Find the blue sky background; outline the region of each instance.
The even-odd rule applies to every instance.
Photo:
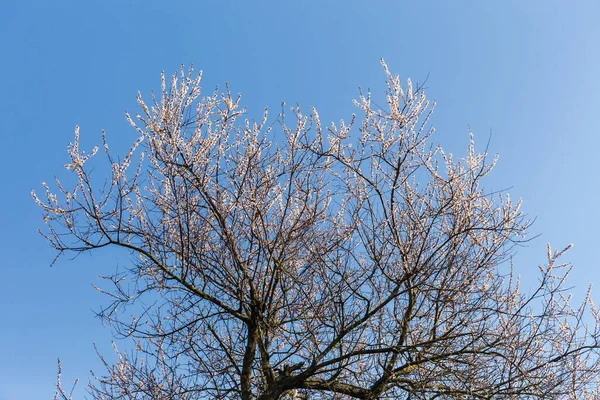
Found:
[[[437,139],[448,150],[464,156],[470,125],[481,148],[492,131],[491,152],[501,154],[498,166],[485,185],[490,189],[511,188],[512,197],[524,199],[524,210],[537,220],[530,233],[542,235],[520,251],[515,261],[517,270],[528,278],[544,260],[546,241],[560,248],[571,242],[576,245],[566,258],[575,264],[572,280],[575,295],[581,297],[590,282],[600,283],[597,258],[599,216],[598,159],[600,140],[598,124],[600,101],[600,4],[596,1],[367,1],[51,1],[4,0],[0,1],[0,77],[0,168],[2,175],[0,217],[0,400],[52,398],[57,356],[63,360],[65,382],[81,378],[81,395],[90,369],[103,373],[91,343],[96,342],[101,350],[110,352],[111,330],[103,328],[92,312],[106,302],[90,287],[97,275],[127,262],[127,257],[109,251],[49,266],[54,254],[35,230],[43,223],[29,193],[54,175],[65,176],[66,148],[76,124],[81,126],[82,142],[89,148],[100,141],[100,129],[106,129],[110,142],[117,146],[131,142],[136,136],[123,117],[124,110],[136,111],[136,91],[147,93],[159,86],[160,71],[175,72],[183,62],[204,70],[204,87],[209,91],[227,81],[234,92],[242,92],[250,115],[258,116],[265,104],[277,111],[281,101],[317,107],[323,122],[349,117],[354,110],[351,102],[359,86],[382,90],[384,77],[378,59],[383,56],[393,72],[420,82],[428,76],[427,95],[439,103],[433,118]],[[600,303],[600,290],[593,295]]]

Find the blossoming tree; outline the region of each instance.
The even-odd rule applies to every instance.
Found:
[[[107,373],[92,380],[89,389],[92,399],[433,399],[498,399],[597,398],[599,316],[588,295],[581,305],[571,306],[564,286],[570,267],[557,261],[565,251],[548,251],[546,265],[539,268],[539,285],[524,294],[508,260],[530,224],[506,194],[485,191],[480,183],[496,162],[475,151],[472,138],[465,158],[457,159],[432,143],[428,121],[433,108],[421,88],[402,84],[382,62],[387,79],[386,108],[376,107],[369,93],[361,93],[355,103],[358,115],[345,122],[323,126],[315,108],[304,115],[298,106],[268,122],[266,109],[260,120],[240,120],[246,111],[228,90],[201,97],[199,76],[183,70],[169,81],[163,76],[160,94],[148,103],[138,96],[141,114],[125,115],[139,136],[121,161],[110,152],[103,134],[104,151],[112,169],[106,182],[92,179],[88,162],[98,149],[87,154],[79,149],[79,129],[68,149],[70,161],[65,167],[77,177],[72,189],[57,180],[54,189],[44,183],[45,196],[32,194],[42,210],[47,228],[42,232],[59,254],[87,252],[106,247],[123,248],[133,256],[128,270],[107,277],[113,289],[103,289],[111,302],[100,315],[119,333],[134,339],[135,351],[119,352],[115,365],[106,361]],[[60,384],[55,398],[69,398]]]

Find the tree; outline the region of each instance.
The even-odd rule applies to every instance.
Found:
[[[125,115],[139,136],[121,161],[113,156],[102,136],[112,175],[105,183],[91,178],[90,155],[79,150],[79,129],[68,149],[70,161],[65,167],[76,175],[76,184],[70,189],[56,180],[57,195],[45,184],[45,200],[32,193],[43,211],[47,229],[43,234],[59,254],[88,252],[105,247],[123,248],[132,255],[130,268],[107,277],[113,289],[104,291],[112,301],[100,314],[121,335],[133,338],[136,350],[118,353],[116,364],[105,363],[108,373],[91,382],[89,391],[93,399],[379,399],[496,399],[597,398],[599,315],[588,295],[579,307],[570,306],[565,280],[571,267],[557,262],[564,251],[548,251],[548,263],[540,268],[539,285],[525,295],[509,261],[530,224],[508,194],[485,191],[481,183],[496,162],[475,151],[472,135],[466,158],[457,159],[432,144],[428,121],[433,109],[421,87],[413,87],[409,79],[405,89],[382,61],[387,80],[386,109],[376,106],[369,93],[361,93],[355,104],[360,116],[324,128],[314,107],[306,116],[298,107],[291,108],[291,122],[283,110],[269,126],[266,109],[260,120],[238,122],[245,111],[228,90],[200,97],[200,76],[183,70],[166,83],[163,73],[160,97],[153,96],[150,106],[138,95],[141,115]],[[57,397],[69,397],[59,386]]]

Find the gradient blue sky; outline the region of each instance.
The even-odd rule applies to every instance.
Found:
[[[110,141],[118,146],[134,140],[135,132],[127,126],[122,112],[136,109],[135,95],[139,89],[145,94],[158,87],[160,71],[174,72],[182,62],[204,70],[204,87],[209,90],[227,81],[234,92],[242,92],[250,115],[258,115],[266,104],[277,108],[281,101],[317,107],[324,121],[350,117],[358,86],[381,89],[384,77],[378,59],[383,56],[393,72],[420,82],[428,75],[427,94],[439,103],[433,118],[437,140],[452,152],[464,155],[469,124],[482,148],[492,131],[491,152],[500,154],[499,166],[485,184],[490,190],[511,187],[511,196],[524,199],[524,210],[537,220],[530,233],[542,235],[521,250],[514,263],[518,271],[528,277],[544,259],[546,241],[560,247],[572,242],[575,246],[566,259],[576,265],[572,277],[575,295],[581,297],[589,282],[599,283],[596,230],[600,224],[598,174],[600,95],[600,2],[590,1],[349,1],[49,1],[1,0],[0,5],[0,35],[2,91],[0,98],[0,167],[2,172],[0,215],[0,400],[52,398],[57,356],[63,360],[64,382],[79,377],[85,385],[90,369],[102,374],[92,343],[110,352],[111,330],[103,328],[92,312],[106,302],[91,288],[97,274],[127,262],[127,257],[109,252],[62,261],[50,268],[53,252],[35,232],[43,221],[28,192],[56,174],[64,176],[65,149],[79,123],[84,146],[100,142],[100,129],[106,129]],[[600,303],[600,289],[593,295]]]

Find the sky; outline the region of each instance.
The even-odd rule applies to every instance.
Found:
[[[30,197],[31,189],[42,190],[40,181],[65,176],[66,146],[73,138],[74,125],[80,125],[83,148],[99,144],[102,128],[116,148],[130,144],[137,136],[125,121],[124,110],[136,111],[136,93],[160,88],[160,72],[174,73],[182,63],[202,70],[207,93],[228,81],[232,92],[241,92],[250,116],[259,116],[265,105],[277,110],[281,102],[317,107],[322,121],[349,120],[359,86],[383,93],[384,75],[378,60],[383,57],[392,71],[416,82],[426,81],[427,95],[438,102],[431,124],[436,127],[435,141],[459,156],[466,153],[469,125],[481,150],[491,135],[490,152],[500,154],[498,166],[484,183],[489,190],[509,189],[512,198],[523,198],[523,210],[536,222],[530,230],[532,240],[515,256],[516,271],[533,279],[537,266],[545,262],[545,243],[558,247],[575,244],[565,259],[575,266],[570,280],[574,296],[581,298],[590,283],[598,285],[591,295],[600,304],[600,273],[597,260],[598,197],[598,117],[600,113],[600,3],[594,0],[442,1],[240,1],[51,1],[0,0],[0,77],[0,170],[4,171],[0,188],[0,351],[0,400],[50,399],[54,391],[57,357],[63,362],[63,382],[82,381],[76,396],[81,399],[90,372],[103,373],[92,343],[107,354],[114,336],[93,314],[107,301],[92,288],[99,275],[127,262],[127,255],[108,252],[62,259],[50,268],[54,253],[36,230],[42,226],[41,213]]]

